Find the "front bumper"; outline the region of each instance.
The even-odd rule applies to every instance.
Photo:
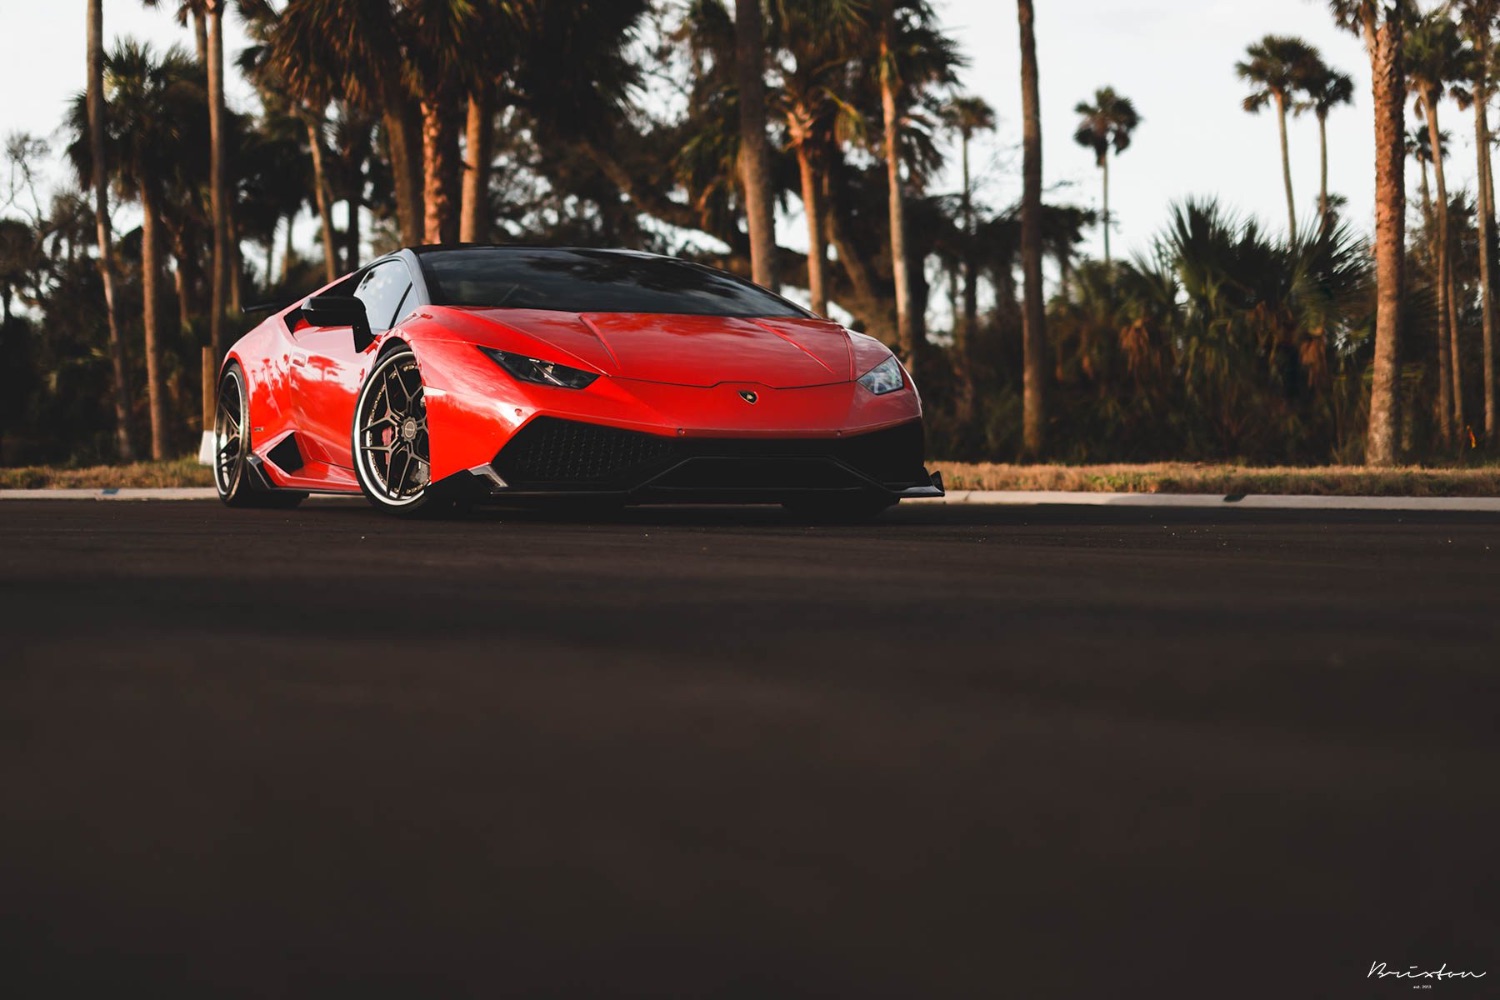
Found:
[[[516,433],[490,462],[469,469],[474,480],[490,498],[610,496],[637,503],[780,502],[811,494],[883,494],[894,499],[943,496],[942,477],[930,475],[924,467],[922,424],[915,421],[869,433],[815,438],[732,438],[669,436],[551,417],[537,417]]]

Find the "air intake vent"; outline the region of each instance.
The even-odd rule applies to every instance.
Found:
[[[303,467],[304,461],[295,439],[295,433],[289,435],[268,452],[265,457],[278,468],[287,473],[295,473]]]

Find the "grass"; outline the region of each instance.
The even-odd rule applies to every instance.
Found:
[[[213,483],[210,469],[197,463],[195,457],[163,462],[141,462],[125,465],[72,468],[50,466],[0,467],[0,489],[112,488],[211,487]]]
[[[933,462],[929,467],[942,473],[949,490],[1024,490],[1141,493],[1270,494],[1405,496],[1500,496],[1500,465],[1471,468],[1402,467],[1375,471],[1355,466],[1294,467],[1256,467],[1222,464],[1162,463],[1079,466]],[[168,462],[77,468],[38,466],[0,469],[0,489],[211,487],[210,470],[189,457]]]
[[[942,472],[949,490],[1027,490],[1138,493],[1260,494],[1343,496],[1483,497],[1500,496],[1500,466],[1469,468],[1400,467],[1376,470],[1357,466],[1271,467],[1182,463],[1128,464],[1077,466],[934,462],[929,467]]]

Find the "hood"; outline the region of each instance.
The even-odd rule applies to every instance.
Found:
[[[567,364],[569,356],[613,376],[640,381],[706,387],[728,382],[756,383],[773,388],[797,388],[848,382],[854,377],[850,336],[836,323],[814,319],[599,313],[572,314],[537,310],[480,309],[463,311],[497,326],[508,328],[557,351],[551,359]]]

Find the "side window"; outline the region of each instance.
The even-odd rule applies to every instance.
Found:
[[[400,260],[379,264],[366,273],[353,295],[364,302],[372,332],[378,334],[388,330],[393,324],[398,309],[406,299],[412,285],[406,266]]]

